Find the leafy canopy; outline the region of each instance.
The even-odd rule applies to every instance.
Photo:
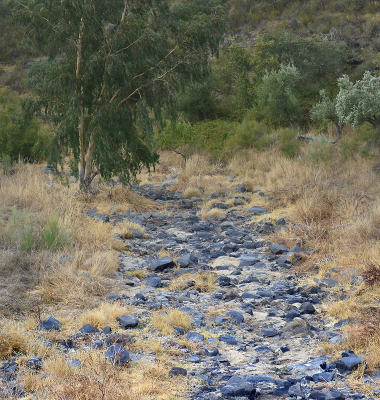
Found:
[[[370,123],[375,129],[378,129],[380,125],[380,77],[374,77],[368,70],[364,74],[362,79],[357,81],[354,83],[350,81],[348,76],[346,75],[337,80],[340,90],[337,96],[336,105],[337,114],[340,120],[353,127],[357,127],[366,122]]]
[[[263,77],[262,82],[257,91],[257,106],[267,118],[269,118],[276,124],[283,124],[286,122],[292,125],[294,121],[298,119],[301,112],[295,86],[300,77],[298,69],[294,66],[290,65],[281,65],[278,71],[267,72]]]
[[[64,155],[70,155],[72,171],[77,174],[84,157],[83,148],[88,149],[87,154],[91,155],[91,166],[101,165],[102,178],[108,179],[117,174],[122,182],[128,182],[144,166],[148,167],[154,165],[158,158],[154,150],[153,129],[155,123],[161,123],[167,118],[174,120],[176,116],[176,92],[191,82],[203,80],[209,74],[209,55],[217,53],[219,43],[226,29],[224,1],[188,0],[170,5],[164,0],[50,0],[25,0],[22,4],[17,1],[13,2],[14,16],[27,27],[30,36],[37,48],[47,54],[47,58],[34,64],[29,73],[31,83],[37,94],[36,107],[49,116],[55,127],[51,156],[53,164],[61,163]],[[83,133],[83,144],[81,140],[81,128]]]
[[[41,146],[48,143],[48,139],[41,128],[41,123],[35,118],[31,116],[27,117],[23,111],[21,99],[14,91],[3,87],[0,91],[0,156],[7,155],[13,162],[20,158],[27,161],[40,160],[44,155],[40,152]]]

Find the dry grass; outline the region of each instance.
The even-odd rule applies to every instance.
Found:
[[[139,224],[131,221],[124,221],[122,222],[117,224],[113,231],[115,233],[120,235],[124,238],[132,238],[133,236],[133,230],[137,230],[141,232],[142,236],[142,237],[146,237],[145,231],[143,227]]]
[[[131,310],[119,303],[103,303],[98,307],[94,309],[88,310],[83,313],[78,320],[78,329],[82,326],[86,324],[90,324],[99,329],[99,330],[103,330],[105,326],[110,326],[117,330],[119,326],[116,320],[119,317],[125,315],[130,315]]]
[[[58,400],[65,398],[76,400],[88,398],[96,400],[112,399],[135,400],[169,399],[176,398],[181,399],[187,387],[187,379],[182,377],[168,377],[170,365],[160,361],[144,361],[135,365],[118,367],[107,361],[102,353],[97,352],[87,353],[83,352],[75,355],[82,363],[81,367],[73,368],[68,365],[64,356],[53,357],[45,362],[41,374],[26,373],[24,379],[25,384],[28,391],[34,391],[40,394],[40,399]]]
[[[157,329],[164,335],[171,335],[175,333],[174,327],[183,328],[186,332],[191,328],[191,324],[190,317],[185,313],[179,310],[167,309],[169,310],[163,310],[154,314],[151,321],[151,325],[156,329]]]
[[[187,188],[186,188],[182,195],[185,198],[200,197],[202,196],[202,192],[197,188],[193,187],[189,187]]]
[[[175,290],[182,289],[190,287],[199,291],[202,293],[205,292],[210,292],[215,290],[217,286],[216,283],[216,274],[209,272],[201,272],[196,274],[186,274],[172,280],[170,286],[170,290]]]

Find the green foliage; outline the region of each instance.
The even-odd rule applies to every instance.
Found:
[[[176,118],[177,101],[174,93],[190,83],[203,81],[209,75],[209,57],[218,53],[219,44],[226,30],[225,11],[221,1],[191,0],[175,2],[170,8],[166,0],[135,0],[128,2],[121,0],[68,1],[52,0],[47,8],[45,0],[27,0],[24,5],[14,2],[14,16],[25,25],[35,46],[50,57],[36,64],[30,70],[30,81],[37,93],[36,108],[43,109],[56,127],[50,155],[52,165],[62,164],[65,155],[71,155],[71,171],[78,176],[78,162],[84,174],[84,156],[87,150],[86,169],[88,176],[86,190],[91,183],[91,168],[101,165],[102,178],[107,179],[118,176],[121,182],[127,183],[143,168],[153,166],[159,158],[154,150],[154,123]],[[83,146],[79,145],[83,137]]]
[[[345,67],[345,63],[348,53],[347,48],[344,44],[328,41],[316,42],[309,38],[292,35],[282,32],[280,33],[269,33],[262,36],[259,40],[254,49],[253,59],[256,73],[259,78],[263,75],[266,69],[278,68],[280,64],[286,65],[291,63],[297,68],[304,83],[310,84],[309,79],[313,78],[313,84],[324,85],[329,78],[339,76]]]
[[[258,122],[249,115],[247,115],[245,119],[238,125],[236,127],[234,135],[229,137],[226,141],[225,147],[228,149],[251,148],[250,147],[254,148],[258,150],[264,150],[272,144],[272,139],[267,134],[267,127],[264,122]]]
[[[171,150],[181,155],[186,160],[194,153],[205,147],[205,144],[194,128],[188,123],[181,121],[167,123],[165,127],[157,136],[157,142],[160,148],[164,150]]]
[[[12,215],[3,233],[5,235],[3,239],[4,244],[15,246],[21,250],[28,253],[34,250],[41,249],[48,249],[54,251],[58,251],[65,247],[70,247],[72,243],[69,230],[65,230],[60,227],[59,222],[58,215],[51,216],[47,221],[41,220],[26,212],[21,212],[16,206],[12,208]]]
[[[220,59],[214,62],[213,67],[213,87],[215,92],[220,93],[227,97],[233,97],[234,99],[235,108],[241,110],[245,110],[252,107],[254,96],[254,91],[252,77],[251,78],[253,66],[251,54],[245,49],[234,46],[225,51],[225,52]]]
[[[320,121],[327,120],[333,122],[337,133],[337,137],[339,138],[341,133],[344,126],[344,123],[340,121],[337,111],[336,106],[337,101],[336,98],[332,99],[329,98],[324,90],[320,90],[320,102],[313,106],[310,112],[311,119],[314,121]]]
[[[358,128],[355,135],[346,136],[341,140],[339,144],[341,153],[345,159],[349,159],[354,157],[359,154],[364,157],[373,157],[373,145],[379,143],[376,143],[377,136],[375,130],[371,124],[366,123]]]
[[[10,156],[6,154],[3,153],[1,157],[1,169],[3,173],[3,174],[7,175],[11,173],[13,171],[12,166],[13,168],[13,162]]]
[[[293,126],[293,121],[297,121],[301,114],[300,106],[295,87],[296,82],[299,80],[299,73],[296,67],[289,65],[287,66],[281,65],[278,71],[267,72],[263,77],[262,82],[257,91],[257,105],[265,117],[269,118],[275,125],[284,125],[286,122]]]
[[[213,159],[218,159],[218,158],[226,156],[226,141],[230,136],[234,135],[235,130],[238,124],[239,123],[231,121],[220,119],[216,120],[199,122],[193,125],[193,127],[196,133],[206,145],[206,149]]]
[[[299,140],[297,139],[298,131],[294,129],[287,128],[281,129],[276,132],[280,139],[279,142],[280,146],[280,150],[285,157],[292,159],[299,155],[299,151],[301,146]]]
[[[62,231],[59,225],[59,221],[57,213],[49,218],[46,224],[44,225],[41,236],[41,247],[49,249],[56,251],[65,246],[69,245],[70,243],[69,231],[67,230]]]
[[[339,118],[336,111],[336,99],[330,99],[326,94],[325,90],[320,90],[320,100],[310,111],[311,120],[316,121],[326,119],[331,121],[335,123],[339,123]]]
[[[348,75],[345,75],[338,80],[338,83],[340,90],[337,96],[336,108],[339,119],[344,122],[353,127],[357,127],[367,122],[371,124],[376,130],[380,127],[380,77],[375,77],[368,71],[366,71],[362,79],[357,81],[354,83],[350,81]]]
[[[210,79],[208,79],[204,82],[200,83],[194,83],[188,87],[180,97],[179,100],[179,110],[184,112],[187,118],[194,122],[206,119],[210,119],[214,117],[215,100],[212,94],[212,84]]]
[[[41,151],[37,151],[37,147],[40,143],[47,144],[49,137],[47,133],[41,134],[41,124],[37,119],[32,116],[26,116],[22,108],[22,100],[17,94],[9,89],[3,88],[0,91],[0,148],[3,154],[9,156],[12,161],[17,160],[20,156],[22,160],[31,161],[39,161],[42,157]]]

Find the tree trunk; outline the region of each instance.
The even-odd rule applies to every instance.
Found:
[[[79,140],[80,156],[78,166],[78,171],[79,177],[78,181],[79,189],[82,190],[85,184],[85,146],[84,139],[85,127],[84,108],[82,103],[80,109],[80,119],[78,128]],[[82,51],[82,40],[84,25],[84,21],[82,17],[81,22],[80,30],[79,32],[77,46],[77,65],[76,69],[77,89],[77,96],[83,95],[83,88],[81,84],[81,78],[80,71],[81,73]]]
[[[343,123],[341,124],[334,122],[334,126],[336,131],[336,141],[338,142],[340,138],[343,128],[346,125]]]
[[[90,193],[91,191],[91,184],[93,179],[94,179],[98,172],[97,171],[93,173],[92,172],[92,156],[94,148],[94,143],[92,139],[91,138],[85,157],[85,161],[84,182],[84,192],[86,193]]]

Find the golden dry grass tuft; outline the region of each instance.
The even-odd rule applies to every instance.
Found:
[[[197,188],[193,187],[189,187],[187,188],[186,188],[182,195],[185,198],[200,197],[202,196],[202,192]]]
[[[61,355],[48,359],[44,364],[42,373],[38,374],[25,371],[24,380],[26,389],[30,392],[44,393],[45,398],[53,400],[59,400],[63,398],[69,398],[75,400],[90,398],[96,400],[112,399],[119,400],[143,400],[182,398],[187,386],[187,379],[183,377],[168,377],[170,367],[167,363],[160,361],[145,361],[129,366],[116,366],[109,362],[101,352],[83,353],[75,355],[82,362],[81,366],[74,368],[69,366],[67,360]]]
[[[142,236],[142,237],[146,237],[145,231],[143,227],[139,224],[131,221],[124,221],[117,224],[113,231],[114,233],[119,235],[123,237],[124,238],[130,238],[134,237],[133,229],[134,230],[141,232]]]
[[[116,302],[117,303],[102,303],[99,307],[83,312],[78,319],[78,329],[82,326],[86,324],[90,324],[94,326],[100,330],[103,330],[105,326],[110,326],[114,329],[118,329],[118,324],[116,320],[119,317],[130,314],[130,309],[125,306],[121,304]]]
[[[202,293],[205,292],[210,292],[216,289],[216,279],[217,277],[215,273],[209,272],[201,272],[196,274],[186,274],[172,280],[170,285],[170,289],[173,290],[183,289],[190,288],[195,289]]]
[[[157,329],[164,335],[171,335],[175,333],[174,327],[182,328],[187,332],[191,327],[191,323],[189,315],[179,310],[167,309],[169,310],[163,310],[154,314],[151,321],[151,325],[156,329]]]

